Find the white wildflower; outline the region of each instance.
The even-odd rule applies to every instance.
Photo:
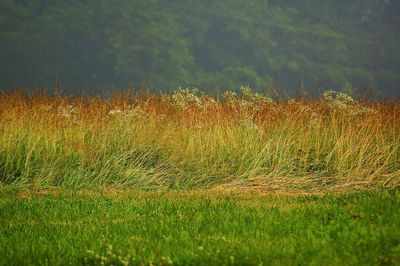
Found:
[[[77,116],[78,112],[78,108],[74,106],[70,105],[65,106],[67,107],[60,106],[57,110],[57,114],[62,118],[74,124],[80,124],[80,121],[79,121]]]
[[[252,91],[250,87],[248,86],[241,86],[240,90],[242,94],[243,98],[249,98],[252,93]]]
[[[349,114],[354,115],[366,114],[370,113],[374,113],[376,111],[371,108],[363,106],[360,102],[356,101],[350,96],[346,94],[341,92],[337,92],[332,90],[329,90],[324,92],[323,97],[324,100],[327,105],[330,109],[342,110],[346,110]]]
[[[236,99],[237,95],[237,93],[230,91],[225,91],[223,95],[223,97],[225,100],[227,102],[231,104],[233,104]]]
[[[323,93],[323,98],[326,104],[331,108],[338,109],[342,109],[340,110],[346,109],[354,103],[354,101],[352,97],[344,93],[331,90],[328,90]]]
[[[195,107],[200,109],[204,108],[201,98],[203,98],[206,96],[203,93],[200,99],[200,97],[197,96],[198,90],[197,88],[189,89],[191,88],[181,89],[183,88],[179,88],[175,90],[174,89],[173,95],[163,96],[163,101],[168,101],[172,103],[173,107],[179,110],[186,110],[188,109],[190,105],[194,105]]]

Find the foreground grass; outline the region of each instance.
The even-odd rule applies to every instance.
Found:
[[[203,265],[220,264],[254,265],[259,264],[327,264],[362,265],[391,264],[400,263],[400,191],[361,192],[344,195],[306,196],[263,195],[258,193],[189,192],[147,193],[140,192],[94,193],[85,192],[37,193],[1,192],[0,198],[0,265],[21,264],[49,264],[53,265],[82,264],[174,264],[178,265],[189,264]]]

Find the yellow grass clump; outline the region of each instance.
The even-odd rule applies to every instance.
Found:
[[[51,96],[41,89],[30,94],[17,89],[9,93],[3,92],[0,101],[0,186],[25,185],[75,187],[94,187],[109,184],[143,189],[162,188],[180,189],[241,184],[255,183],[270,187],[313,189],[324,187],[338,187],[351,184],[380,185],[386,187],[398,186],[400,179],[400,118],[399,103],[357,101],[345,94],[327,90],[320,99],[315,100],[305,97],[281,100],[273,99],[254,92],[249,87],[242,87],[240,95],[228,91],[218,100],[195,89],[177,89],[173,93],[157,95],[136,94],[126,91],[106,99],[99,96]]]

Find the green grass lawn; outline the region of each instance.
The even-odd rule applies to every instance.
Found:
[[[107,265],[140,264],[208,265],[305,264],[323,265],[400,264],[400,190],[386,191],[349,193],[344,195],[306,196],[265,195],[259,193],[187,192],[149,193],[140,192],[92,193],[65,192],[40,194],[36,193],[0,192],[0,265],[18,264],[53,265],[82,264],[103,264]]]

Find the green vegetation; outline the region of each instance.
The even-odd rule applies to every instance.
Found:
[[[389,103],[385,102],[373,104],[357,101],[345,94],[327,90],[321,99],[313,100],[306,97],[291,99],[271,98],[254,92],[248,87],[242,87],[240,95],[227,91],[218,100],[190,89],[179,89],[170,94],[157,95],[135,94],[127,91],[108,99],[98,97],[50,96],[41,90],[29,95],[21,91],[5,94],[0,99],[0,184],[6,187],[17,186],[45,186],[97,188],[107,185],[145,189],[183,189],[254,183],[278,185],[286,189],[311,189],[315,190],[359,184],[367,186],[397,187],[400,182],[400,110],[398,102]]]
[[[242,87],[240,94],[228,90],[217,99],[193,89],[177,89],[171,93],[158,95],[125,91],[108,99],[86,96],[49,95],[43,90],[28,92],[18,90],[2,94],[0,101],[0,264],[47,265],[85,264],[116,265],[174,265],[341,264],[394,264],[400,261],[400,119],[399,103],[358,101],[343,93],[325,91],[319,100],[306,97],[283,98],[277,94],[274,98],[254,92],[248,87]]]
[[[398,96],[400,66],[399,1],[345,0],[247,0],[196,1],[192,0],[37,0],[0,0],[0,265],[271,265],[365,265],[400,264],[400,101],[377,96],[375,103],[370,101],[376,91]],[[377,89],[357,96],[356,87]],[[46,92],[56,82],[53,95]],[[342,88],[339,92],[324,88]],[[36,90],[19,89],[37,86]]]
[[[400,195],[398,191],[364,192],[345,195],[303,196],[266,195],[245,193],[180,192],[176,193],[147,193],[120,191],[98,193],[88,192],[65,192],[49,191],[45,194],[25,192],[0,194],[0,265],[62,265],[73,264],[138,265],[154,264],[159,265],[267,265],[271,264],[296,265],[368,265],[395,264],[400,262]]]
[[[22,88],[35,87],[39,84],[53,88],[56,78],[61,79],[61,88],[77,94],[82,86],[87,91],[102,88],[107,90],[112,82],[114,87],[124,88],[130,84],[148,86],[155,91],[172,89],[178,86],[205,88],[222,89],[238,90],[241,85],[248,85],[263,93],[266,88],[281,87],[294,94],[296,90],[305,88],[314,93],[316,87],[328,88],[363,89],[373,86],[376,92],[386,89],[385,93],[398,95],[400,64],[399,1],[351,0],[309,0],[305,1],[289,0],[249,0],[245,2],[236,0],[209,1],[165,0],[120,0],[116,1],[100,0],[63,0],[53,1],[1,0],[0,5],[0,88],[9,89],[18,82]]]

